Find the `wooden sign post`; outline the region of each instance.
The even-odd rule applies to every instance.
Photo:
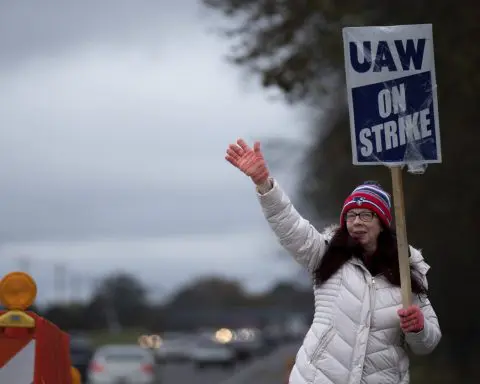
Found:
[[[409,246],[407,238],[406,221],[402,175],[402,168],[398,166],[395,166],[391,168],[394,209],[396,228],[400,275],[403,307],[406,308],[412,303],[412,295],[410,273],[409,250]]]
[[[408,307],[412,302],[412,295],[410,275],[409,249],[406,226],[402,168],[407,165],[412,173],[423,173],[429,163],[441,163],[441,151],[433,45],[432,24],[427,24],[375,27],[351,27],[343,29],[344,50],[349,109],[353,165],[384,165],[390,168],[392,183],[403,307]]]

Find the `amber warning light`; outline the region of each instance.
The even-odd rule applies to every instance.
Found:
[[[28,315],[24,312],[27,308],[31,306],[35,300],[37,293],[37,287],[35,282],[31,276],[23,272],[12,272],[3,277],[0,282],[0,302],[8,311],[0,317],[0,327],[10,327],[33,328],[35,325],[33,318]]]

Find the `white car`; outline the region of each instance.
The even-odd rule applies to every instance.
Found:
[[[136,345],[105,345],[96,350],[88,370],[88,384],[153,384],[155,381],[155,371],[154,358],[150,350],[142,348]]]
[[[208,338],[201,337],[197,341],[191,349],[190,354],[190,358],[197,368],[201,369],[207,366],[211,366],[220,365],[226,368],[234,367],[235,362],[235,353],[232,349],[225,345]]]

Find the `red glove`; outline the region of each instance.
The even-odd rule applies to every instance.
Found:
[[[246,144],[244,140],[239,139],[236,144],[231,144],[227,150],[226,160],[239,169],[245,174],[251,178],[255,184],[259,185],[264,183],[269,178],[269,172],[265,161],[260,149],[260,142],[255,142],[253,150]]]
[[[397,312],[400,318],[400,325],[404,333],[409,333],[407,332],[416,333],[422,331],[424,327],[424,316],[420,308],[416,305],[412,305],[405,309],[399,309]]]

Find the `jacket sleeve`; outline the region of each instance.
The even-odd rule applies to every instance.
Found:
[[[421,355],[425,355],[431,353],[437,346],[441,339],[442,335],[437,316],[427,296],[420,298],[416,298],[415,302],[422,310],[424,317],[424,329],[417,333],[407,333],[405,336],[405,341],[414,354]]]
[[[280,243],[294,258],[297,262],[312,272],[316,269],[326,249],[326,238],[314,228],[310,223],[300,215],[294,207],[289,198],[281,188],[276,180],[271,179],[273,187],[267,192],[263,194],[257,193],[265,217]]]
[[[424,316],[424,329],[417,333],[407,333],[405,336],[405,341],[413,353],[419,355],[425,355],[431,353],[437,346],[441,339],[442,335],[437,316],[427,296],[428,295],[413,295],[413,304],[418,305],[422,311]],[[422,283],[427,290],[428,288],[428,283],[427,274],[430,269],[430,267],[425,261],[420,250],[410,246],[410,261],[412,268],[412,274],[416,276]]]

